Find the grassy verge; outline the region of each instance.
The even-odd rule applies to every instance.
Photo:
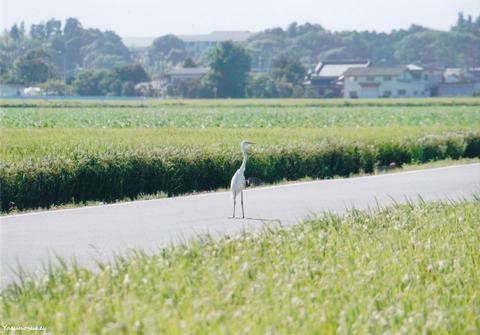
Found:
[[[22,274],[20,286],[8,288],[1,293],[0,313],[4,325],[41,325],[54,334],[229,334],[373,334],[386,333],[409,334],[429,333],[448,334],[477,334],[480,330],[479,261],[480,225],[480,198],[469,202],[398,205],[369,212],[352,211],[343,217],[332,214],[288,228],[266,228],[263,233],[245,233],[214,240],[206,236],[181,245],[162,249],[151,255],[135,250],[126,257],[119,257],[113,264],[98,264],[99,269],[91,270],[61,263],[43,278],[32,278]]]
[[[98,99],[80,100],[70,99],[47,99],[40,97],[37,99],[2,99],[0,102],[0,107],[103,107],[107,106],[120,107],[152,107],[175,106],[202,106],[206,107],[229,106],[251,106],[255,107],[262,106],[309,106],[322,107],[351,106],[430,106],[435,105],[450,106],[467,105],[480,106],[480,99],[473,97],[448,97],[408,99],[359,99],[355,100],[349,99],[219,99],[215,100],[211,99],[193,99],[189,100],[183,99],[156,99],[134,100],[110,100],[103,97],[98,97]]]

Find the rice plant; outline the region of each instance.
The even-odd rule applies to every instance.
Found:
[[[13,146],[9,146],[10,155],[21,158],[0,162],[2,191],[1,207],[4,212],[42,207],[43,208],[71,203],[85,203],[89,201],[113,202],[125,198],[135,199],[138,195],[162,192],[170,196],[197,191],[205,191],[228,187],[230,178],[241,163],[241,158],[235,146],[223,146],[218,144],[212,147],[198,146],[170,146],[140,145],[136,148],[127,140],[123,146],[107,141],[98,141],[102,137],[92,137],[99,144],[75,142],[67,144],[71,139],[66,139],[66,143],[49,146],[45,145],[46,154],[37,156],[42,150],[36,146],[41,142],[32,140],[31,157]],[[378,165],[387,165],[393,162],[400,165],[406,163],[480,156],[480,132],[467,131],[423,136],[416,138],[405,138],[399,141],[391,141],[367,143],[337,138],[321,137],[312,142],[285,142],[281,145],[264,143],[251,150],[251,158],[247,172],[269,183],[306,178],[324,179],[339,176],[345,177],[362,172],[372,173]],[[75,132],[66,131],[64,137],[68,137]],[[198,136],[191,139],[198,142]],[[56,145],[60,150],[54,153]],[[47,143],[52,139],[46,136]]]
[[[41,278],[21,272],[20,283],[1,292],[0,313],[3,325],[41,325],[51,334],[350,334],[375,334],[384,333],[407,334],[477,334],[480,330],[479,261],[480,225],[480,203],[478,197],[474,200],[457,203],[412,203],[367,211],[353,210],[342,216],[329,212],[307,222],[290,227],[266,226],[263,232],[246,232],[217,240],[205,235],[179,245],[159,248],[157,252],[147,253],[141,250],[134,250],[110,263],[98,263],[98,268],[90,269],[68,264],[60,258]]]
[[[0,113],[3,128],[133,128],[137,127],[154,128],[290,128],[299,127],[304,128],[406,126],[471,126],[480,124],[480,108],[476,106],[386,106],[373,107],[357,106],[344,107],[274,106],[239,106],[223,105],[215,107],[165,105],[161,107],[151,108],[118,108],[112,107],[68,108],[39,107],[19,108],[1,108]]]

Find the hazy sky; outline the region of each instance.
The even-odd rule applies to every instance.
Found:
[[[1,0],[1,29],[9,28],[15,23],[19,24],[24,21],[28,30],[32,23],[38,23],[53,18],[64,21],[70,17],[77,18],[85,28],[98,28],[103,31],[111,30],[123,37],[157,37],[170,33],[179,35],[186,34],[201,34],[221,30],[247,30],[254,32],[276,27],[286,28],[292,21],[301,24],[307,22],[321,24],[324,28],[332,31],[355,30],[372,30],[388,32],[394,29],[407,29],[412,23],[435,29],[446,30],[456,23],[458,12],[463,12],[466,16],[471,15],[475,18],[480,15],[480,0],[334,0],[328,1],[320,0],[183,0],[48,0]]]

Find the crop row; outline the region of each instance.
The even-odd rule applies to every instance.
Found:
[[[0,113],[3,128],[133,128],[137,127],[150,128],[284,128],[299,127],[304,128],[349,127],[406,126],[467,126],[480,125],[480,108],[476,106],[413,106],[409,107],[395,106],[368,107],[355,105],[348,107],[292,107],[288,106],[272,107],[248,107],[222,106],[211,108],[188,106],[167,106],[156,108],[121,108],[115,107],[93,108],[1,108]]]
[[[82,100],[53,98],[43,99],[46,97],[31,97],[27,99],[2,99],[0,102],[0,107],[10,108],[39,107],[46,107],[63,108],[68,107],[83,108],[87,107],[98,108],[110,107],[123,108],[139,107],[144,108],[152,108],[176,106],[177,107],[210,107],[208,108],[229,106],[234,107],[307,107],[346,107],[355,106],[380,107],[391,106],[395,107],[400,106],[410,107],[421,106],[480,106],[480,99],[473,97],[450,97],[422,98],[410,99],[412,98],[398,99],[360,99],[356,100],[348,99],[258,99],[197,99],[187,100],[165,99],[153,99],[131,100],[125,99],[119,100],[102,97],[93,98]]]
[[[283,147],[298,143],[320,143],[326,140],[334,142],[340,139],[349,142],[356,142],[375,146],[387,142],[403,142],[407,139],[416,139],[430,135],[439,136],[446,133],[478,131],[477,127],[457,127],[435,126],[409,127],[358,127],[318,128],[226,129],[220,128],[192,129],[164,128],[160,129],[142,128],[114,129],[91,128],[83,129],[61,128],[45,128],[37,129],[25,128],[1,129],[0,154],[5,161],[19,161],[27,159],[42,159],[46,156],[68,157],[74,159],[78,156],[102,156],[106,154],[114,154],[119,156],[128,155],[130,151],[151,152],[163,147],[199,149],[203,151],[215,153],[219,151],[238,150],[239,143],[244,139],[256,142],[255,149],[270,145]]]
[[[1,204],[2,212],[57,205],[90,201],[104,201],[111,202],[128,197],[134,199],[140,194],[153,194],[159,192],[175,195],[195,191],[204,191],[227,187],[231,177],[240,164],[242,158],[238,150],[226,149],[207,150],[198,148],[165,147],[146,150],[139,149],[122,152],[116,151],[92,154],[79,152],[72,156],[49,155],[41,158],[6,161],[1,163],[1,177],[2,193]],[[306,177],[325,179],[340,175],[345,177],[361,172],[371,173],[379,165],[387,165],[393,162],[400,164],[414,162],[421,163],[445,158],[480,157],[480,131],[468,131],[429,135],[418,138],[408,138],[398,141],[383,141],[373,145],[354,141],[326,139],[317,143],[298,142],[288,145],[265,145],[251,148],[246,175],[259,177],[269,184],[283,180],[296,180]]]

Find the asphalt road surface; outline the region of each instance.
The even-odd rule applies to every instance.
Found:
[[[239,232],[245,229],[261,229],[266,224],[292,224],[300,222],[316,213],[335,211],[341,213],[354,207],[360,209],[375,208],[376,204],[385,205],[395,202],[418,201],[419,196],[425,201],[456,200],[480,195],[480,163],[442,168],[342,179],[296,183],[248,189],[244,192],[244,199],[246,219],[230,219],[233,205],[228,191],[181,197],[51,211],[5,216],[1,216],[0,287],[13,280],[19,265],[29,272],[41,272],[58,255],[68,261],[74,259],[81,265],[92,266],[96,260],[109,261],[114,253],[121,253],[130,248],[141,248],[152,252],[162,246],[188,240],[203,233],[208,233],[214,237]],[[238,198],[236,214],[241,214],[240,202]]]

